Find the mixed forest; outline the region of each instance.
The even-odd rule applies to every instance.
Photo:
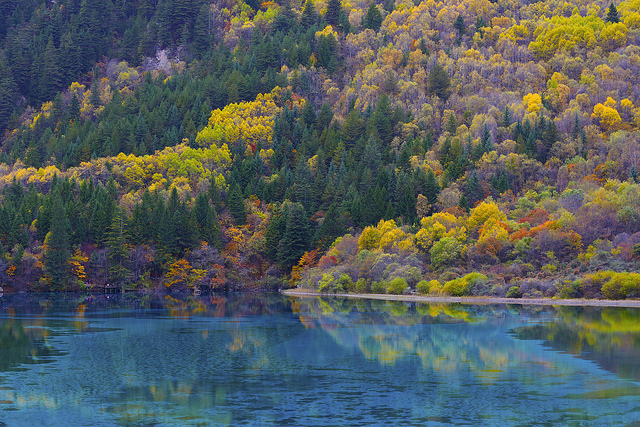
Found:
[[[419,293],[527,297],[631,298],[640,296],[640,38],[640,0],[608,1],[426,0],[269,0],[144,0],[8,0],[0,3],[0,276],[2,287],[18,291],[83,290],[109,282],[143,290],[255,290],[299,286],[326,292]]]

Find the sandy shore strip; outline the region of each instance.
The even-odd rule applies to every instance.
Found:
[[[476,304],[510,304],[533,305],[593,306],[612,307],[623,307],[640,308],[640,300],[608,300],[586,299],[564,299],[542,298],[528,299],[530,298],[506,298],[484,297],[443,297],[424,295],[400,295],[378,294],[324,294],[306,289],[287,289],[280,292],[286,295],[301,297],[316,297],[320,296],[357,298],[428,303],[453,303]]]

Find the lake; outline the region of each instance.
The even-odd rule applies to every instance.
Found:
[[[166,297],[122,295],[32,294],[0,297],[0,426],[77,425],[89,426],[218,425],[364,426],[379,425],[439,426],[640,425],[640,310],[632,308],[606,307],[570,307],[463,304],[428,304],[344,298],[302,298],[279,295],[233,295]]]

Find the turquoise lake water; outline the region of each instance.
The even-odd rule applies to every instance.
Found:
[[[0,298],[0,425],[17,426],[170,426],[174,425],[295,426],[507,426],[640,426],[640,310],[628,308],[570,307],[495,305],[427,304],[336,298],[299,298],[276,295],[252,295],[160,298],[131,296],[47,295],[6,295]]]

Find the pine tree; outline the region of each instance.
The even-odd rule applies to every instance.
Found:
[[[614,4],[610,3],[607,14],[606,22],[613,23],[618,23],[619,21],[619,15],[617,10]]]
[[[319,16],[315,8],[313,0],[306,0],[304,8],[302,13],[301,20],[300,24],[301,24],[303,28],[307,29],[312,26],[319,22]]]
[[[113,216],[112,220],[106,235],[106,245],[108,249],[108,255],[110,263],[109,272],[114,281],[122,282],[127,278],[129,271],[126,267],[126,263],[128,255],[128,249],[127,242],[129,238],[126,220],[126,214],[120,209],[116,209]]]
[[[465,31],[466,27],[463,19],[461,15],[459,15],[454,23],[454,27],[458,32],[460,37],[462,37],[465,33]]]
[[[348,232],[340,216],[337,204],[333,203],[329,208],[325,215],[322,225],[318,228],[314,240],[318,248],[323,251],[329,248],[329,247],[337,237],[342,236]]]
[[[433,95],[435,95],[444,100],[448,99],[450,93],[449,89],[450,85],[450,79],[448,74],[444,68],[438,63],[437,63],[430,72],[428,79],[428,92]]]
[[[441,190],[434,173],[430,168],[426,175],[427,176],[424,190],[423,195],[427,198],[429,203],[432,207],[436,204],[438,196]]]
[[[337,26],[339,21],[342,10],[341,0],[329,0],[327,4],[327,9],[324,18],[326,23],[333,26]]]
[[[365,16],[363,17],[361,25],[367,29],[371,29],[375,31],[378,31],[380,27],[383,20],[382,16],[374,1],[372,2],[369,7]]]
[[[503,114],[502,123],[502,127],[508,128],[511,125],[512,121],[512,115],[511,111],[508,106],[505,106],[505,108]]]
[[[237,225],[244,225],[246,222],[246,212],[243,199],[242,194],[240,187],[237,183],[232,183],[229,193],[227,197],[227,207],[234,218]]]
[[[636,167],[633,163],[630,169],[629,176],[636,184],[640,183],[640,180],[638,172]]]
[[[469,206],[470,207],[474,207],[476,203],[484,198],[483,190],[478,176],[475,170],[473,172],[467,180],[466,185],[465,192],[466,200]]]
[[[285,268],[291,268],[300,258],[308,248],[309,244],[309,220],[303,206],[296,203],[292,203],[288,205],[288,211],[285,230],[278,246],[277,256],[279,264]]]
[[[69,266],[67,262],[70,256],[70,247],[69,243],[70,227],[60,195],[56,190],[52,197],[51,212],[52,212],[50,229],[45,238],[43,246],[44,257],[44,261],[46,276],[50,282],[50,290],[62,290],[66,288],[67,282],[69,275]]]

